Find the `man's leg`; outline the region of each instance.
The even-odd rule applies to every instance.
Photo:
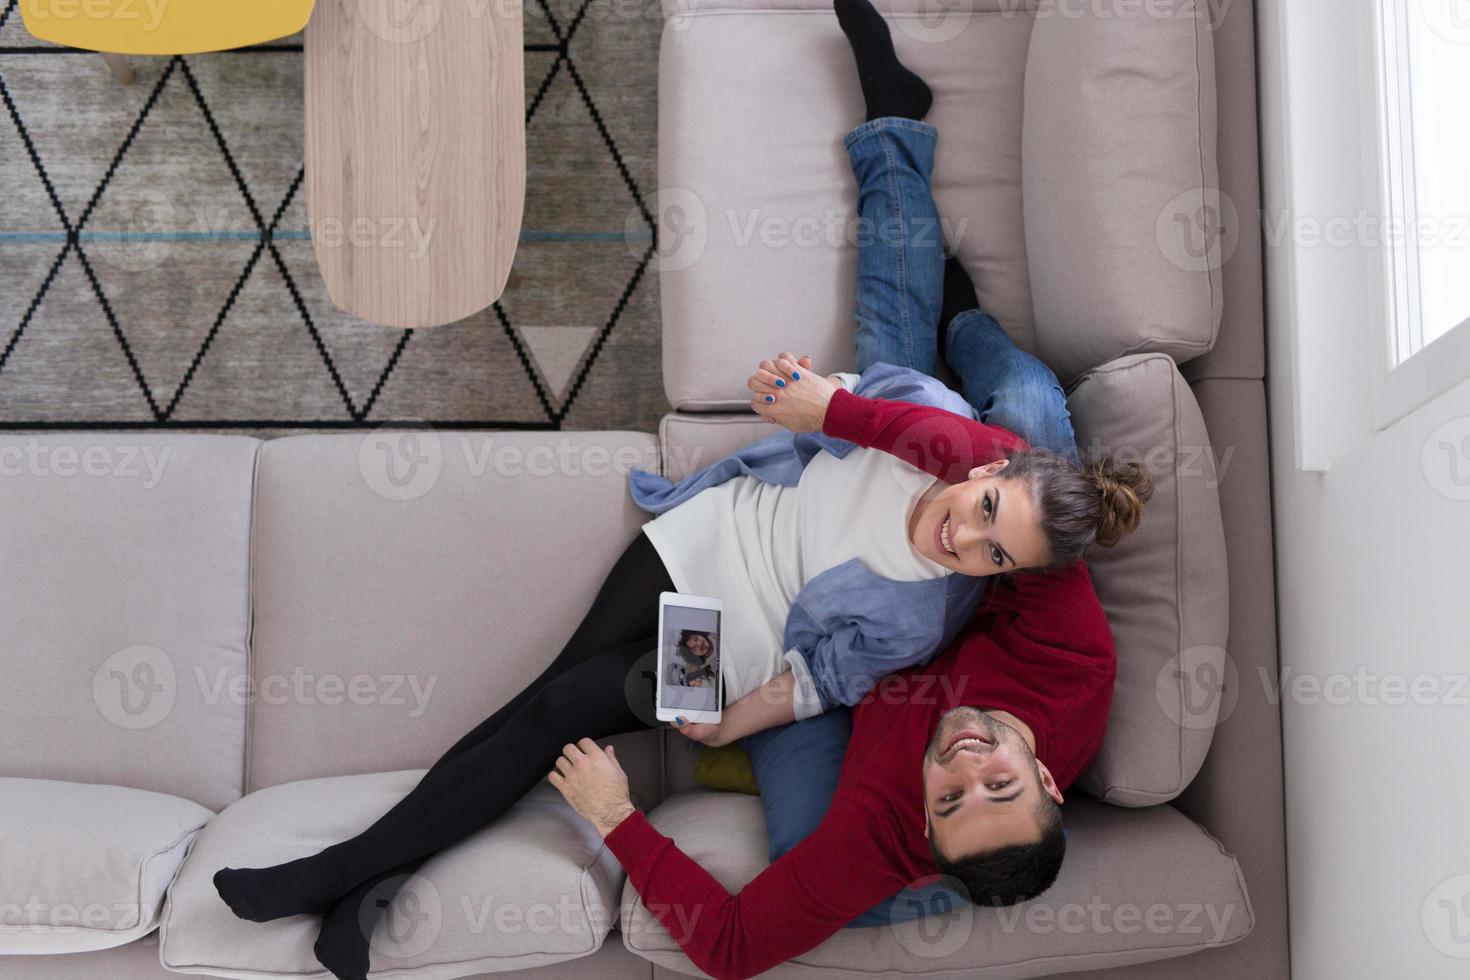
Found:
[[[1066,404],[1066,396],[1056,375],[1039,359],[1017,348],[994,318],[975,308],[954,316],[946,326],[944,357],[961,383],[962,391],[983,422],[1000,426],[1026,439],[1031,445],[1078,458],[1074,434]]]

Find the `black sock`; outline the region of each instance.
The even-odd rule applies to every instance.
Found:
[[[840,25],[852,47],[867,108],[867,120],[893,116],[922,120],[932,104],[932,92],[921,78],[903,66],[896,55],[887,23],[868,0],[834,0],[834,8]]]
[[[949,324],[958,314],[979,308],[978,299],[968,274],[956,255],[945,260],[942,304],[938,328],[939,355],[943,358]]]

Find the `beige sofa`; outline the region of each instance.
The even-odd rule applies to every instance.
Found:
[[[728,0],[691,7],[669,3],[662,51],[659,214],[666,387],[675,409],[655,434],[372,432],[272,440],[168,434],[48,433],[0,437],[0,736],[0,977],[325,976],[311,955],[312,917],[241,923],[212,894],[214,869],[291,859],[356,831],[393,803],[447,744],[531,679],[569,634],[610,564],[644,519],[624,489],[630,467],[683,473],[765,431],[743,408],[739,385],[753,360],[785,347],[812,353],[824,370],[850,367],[852,246],[800,230],[843,225],[854,196],[838,137],[861,113],[848,57],[829,11],[814,0]],[[1081,444],[1142,454],[1161,488],[1138,537],[1093,565],[1119,643],[1119,679],[1106,747],[1066,806],[1070,853],[1061,880],[1043,897],[1015,910],[966,909],[888,928],[847,930],[773,973],[1027,977],[1068,971],[1132,977],[1286,977],[1279,717],[1257,676],[1276,672],[1264,399],[1250,4],[1096,2],[1035,8],[1000,0],[961,0],[938,15],[889,3],[900,53],[935,84],[938,202],[987,308],[1067,379]],[[527,970],[542,978],[698,973],[643,907],[596,836],[543,785],[500,822],[428,862],[406,886],[373,937],[374,975],[438,978]],[[732,890],[766,864],[765,831],[757,799],[695,787],[689,744],[647,732],[619,740],[639,803]],[[1189,237],[1218,196],[1227,204],[1224,237]]]

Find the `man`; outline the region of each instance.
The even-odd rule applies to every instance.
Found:
[[[820,826],[733,896],[634,809],[614,754],[588,739],[567,747],[550,780],[605,839],[641,895],[698,967],[715,977],[750,977],[814,947],[876,903],[939,871],[958,879],[978,905],[1008,905],[1043,892],[1057,876],[1064,850],[1060,811],[1063,789],[1081,774],[1102,742],[1117,667],[1111,633],[1085,566],[1081,562],[1048,573],[1016,575],[1010,588],[994,588],[971,625],[937,659],[884,678],[852,713],[852,733],[835,791]],[[980,444],[972,421],[935,408],[866,399],[841,390],[833,395],[820,425],[826,434],[893,453],[936,476],[952,480],[993,449]]]

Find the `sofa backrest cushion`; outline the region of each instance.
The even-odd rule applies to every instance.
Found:
[[[1026,71],[1022,151],[1025,234],[1039,354],[1065,381],[1119,356],[1142,351],[1167,352],[1180,362],[1212,348],[1222,315],[1222,222],[1233,223],[1233,216],[1222,216],[1216,160],[1216,103],[1211,25],[1207,0],[1095,0],[1087,5],[1048,0],[1037,9]]]
[[[250,498],[258,441],[233,436],[74,432],[0,436],[0,668],[0,775],[110,784],[171,794],[217,810],[242,795],[245,746],[245,680],[249,626]]]
[[[1141,463],[1154,481],[1155,494],[1145,507],[1141,527],[1113,548],[1094,548],[1087,560],[1115,638],[1118,668],[1107,732],[1098,756],[1078,782],[1083,789],[1108,803],[1142,807],[1173,800],[1197,774],[1212,740],[1226,662],[1229,602],[1228,579],[1215,454],[1193,393],[1167,354],[1127,355],[1088,373],[1068,397],[1079,448],[1085,456],[1106,453]]]
[[[262,450],[256,498],[253,581],[255,594],[249,783],[252,790],[303,778],[425,767],[536,677],[569,639],[614,563],[647,517],[630,501],[626,471],[657,465],[652,435],[626,432],[377,432],[302,436],[270,441]],[[656,776],[657,753],[626,760]]]

